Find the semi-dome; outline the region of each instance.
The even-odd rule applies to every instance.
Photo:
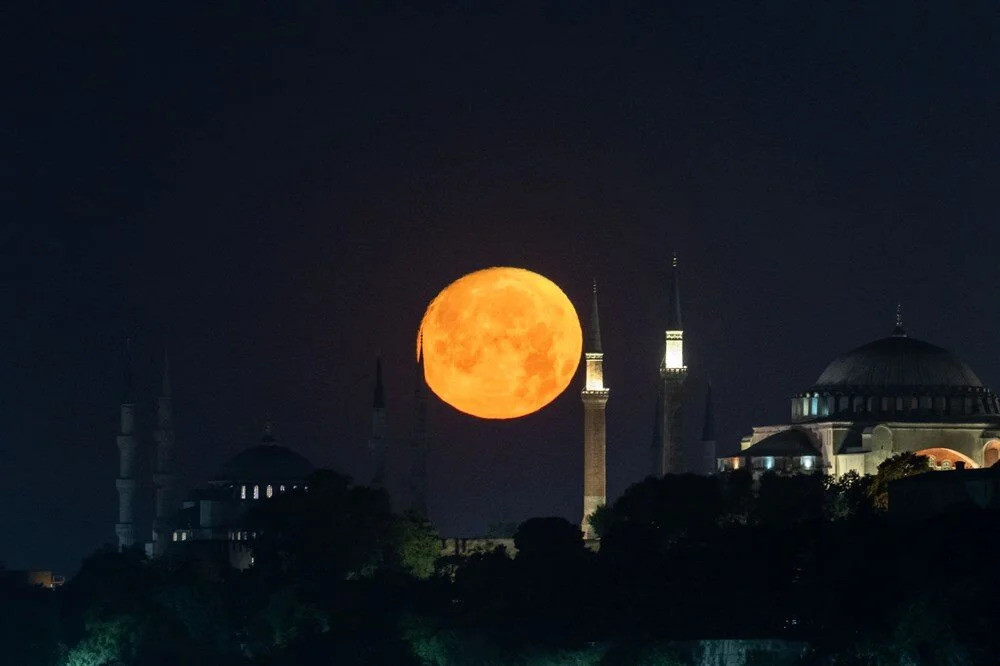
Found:
[[[908,336],[898,321],[893,335],[862,345],[841,356],[828,365],[813,386],[792,398],[792,418],[796,421],[824,419],[851,420],[939,421],[946,420],[982,420],[986,415],[992,420],[1000,416],[1000,399],[986,387],[968,365],[952,353],[940,347]]]
[[[313,466],[306,458],[285,447],[266,442],[243,451],[228,460],[212,480],[217,483],[224,482],[257,481],[284,481],[291,482],[304,480],[313,470]]]
[[[822,373],[812,390],[854,387],[864,387],[881,390],[896,388],[937,387],[961,388],[982,387],[981,381],[967,364],[949,351],[935,345],[903,335],[898,334],[865,344],[834,360]]]

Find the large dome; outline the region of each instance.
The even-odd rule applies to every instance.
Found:
[[[213,480],[217,483],[222,482],[262,482],[271,481],[280,482],[285,481],[289,482],[302,481],[313,471],[313,466],[307,459],[285,447],[264,443],[240,452],[225,463]]]
[[[828,365],[811,390],[865,388],[882,391],[899,388],[959,388],[982,387],[981,381],[966,363],[943,348],[899,333],[861,346],[838,358]]]
[[[898,323],[894,334],[858,347],[830,363],[813,386],[792,398],[791,407],[793,421],[832,420],[960,421],[994,419],[1000,415],[1000,399],[985,386],[966,363],[943,348],[907,336]]]

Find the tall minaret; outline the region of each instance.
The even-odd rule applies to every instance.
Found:
[[[662,413],[659,456],[655,453],[653,476],[683,472],[685,463],[682,448],[683,429],[682,424],[683,385],[687,374],[687,368],[684,364],[683,343],[683,332],[681,317],[677,256],[675,252],[672,263],[671,282],[669,291],[670,299],[665,337],[665,351],[660,366]]]
[[[593,302],[587,338],[585,342],[585,385],[581,393],[584,410],[584,470],[583,515],[581,526],[585,539],[596,538],[588,519],[598,507],[606,503],[606,443],[605,414],[609,391],[603,380],[603,359],[598,310],[596,280],[593,289]]]
[[[711,380],[709,379],[707,386],[705,398],[704,419],[701,439],[703,460],[702,461],[702,469],[698,471],[703,474],[711,475],[715,473],[717,469],[716,446],[713,401]]]
[[[134,434],[135,401],[132,382],[131,353],[131,339],[126,339],[126,361],[125,390],[120,410],[120,431],[117,437],[117,446],[119,450],[119,473],[116,483],[118,495],[118,521],[115,526],[119,551],[132,547],[135,543],[133,509],[136,485],[135,470],[136,444]]]
[[[166,551],[170,529],[169,518],[175,507],[175,467],[174,436],[172,412],[172,391],[170,377],[169,357],[165,352],[161,390],[157,402],[157,428],[154,433],[156,445],[156,460],[153,477],[156,490],[155,501],[155,516],[153,526],[153,556],[160,556]]]
[[[418,361],[416,369],[416,377],[414,393],[414,417],[413,428],[410,439],[411,455],[410,492],[411,498],[411,510],[420,516],[427,517],[427,431],[427,415],[428,399],[422,361],[420,355],[422,350],[418,345]]]
[[[382,373],[381,356],[376,358],[376,372],[372,411],[372,424],[371,437],[369,441],[369,446],[373,463],[373,473],[371,485],[377,487],[384,486],[385,468],[386,463],[385,456],[387,421]]]

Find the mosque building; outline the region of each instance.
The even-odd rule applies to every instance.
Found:
[[[771,471],[786,473],[820,471],[838,478],[849,472],[873,475],[882,461],[903,451],[926,455],[935,469],[992,467],[1000,457],[1000,401],[964,361],[947,350],[907,335],[898,312],[893,334],[861,346],[831,361],[813,385],[791,398],[791,423],[753,427],[752,433],[742,439],[739,455],[718,459],[721,471],[748,466],[756,473]]]
[[[252,565],[254,532],[248,527],[247,514],[253,507],[286,493],[305,490],[314,467],[305,457],[275,441],[272,423],[266,422],[260,442],[241,451],[224,463],[206,485],[192,490],[182,500],[177,497],[175,446],[169,359],[165,355],[160,393],[156,400],[156,427],[153,433],[152,483],[155,500],[151,539],[144,543],[145,553],[152,558],[180,552],[185,556],[224,561],[241,570]],[[142,448],[136,429],[136,406],[129,357],[126,361],[125,391],[120,408],[120,428],[116,440],[119,453],[119,473],[116,483],[118,494],[118,517],[115,528],[119,550],[137,547],[137,495],[150,487],[139,475]],[[426,393],[418,365],[415,424],[410,444],[415,459],[409,481],[412,493],[410,509],[426,514]],[[369,483],[373,486],[384,486],[386,470],[387,420],[381,361],[377,358],[369,445],[373,473]]]

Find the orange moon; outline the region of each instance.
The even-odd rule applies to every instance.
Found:
[[[432,391],[445,402],[462,412],[485,419],[512,419],[532,413],[547,405],[566,389],[576,372],[582,353],[582,332],[577,312],[564,292],[553,282],[539,274],[521,268],[495,267],[470,273],[450,284],[430,303],[421,323],[417,340],[418,361],[422,351],[425,380]]]

